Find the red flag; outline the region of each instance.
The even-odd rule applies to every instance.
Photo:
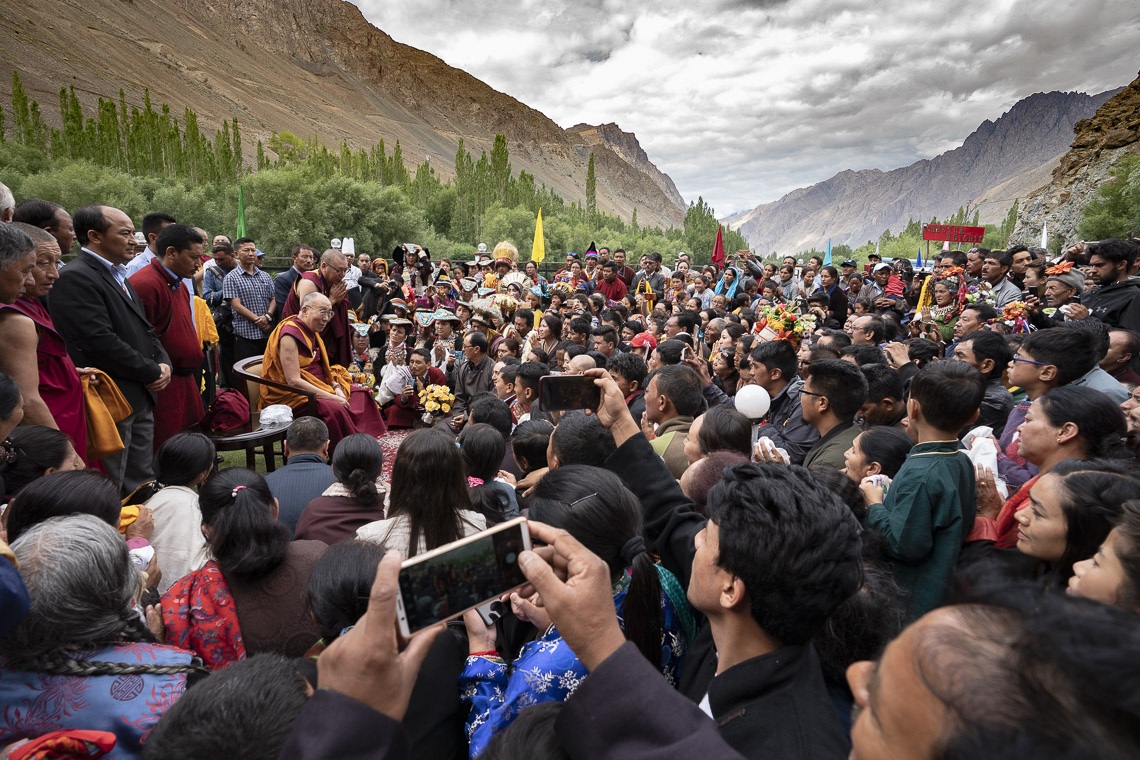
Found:
[[[719,268],[724,267],[725,255],[723,240],[723,229],[718,225],[718,230],[712,254],[712,262]]]

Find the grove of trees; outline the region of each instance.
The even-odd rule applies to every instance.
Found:
[[[682,229],[645,228],[638,224],[636,208],[629,222],[598,207],[593,153],[589,160],[583,202],[565,200],[525,171],[513,172],[504,135],[496,135],[491,152],[474,157],[461,140],[455,158],[455,176],[444,181],[427,160],[409,172],[398,141],[389,147],[382,138],[368,149],[343,143],[331,149],[315,135],[301,137],[285,130],[257,143],[250,157],[237,118],[227,120],[211,135],[200,126],[198,114],[187,108],[179,117],[165,104],[156,107],[146,91],[140,105],[130,104],[122,89],[116,99],[100,98],[93,113],[86,113],[73,88],[60,88],[59,127],[49,127],[39,103],[28,97],[15,71],[9,110],[0,106],[0,178],[19,199],[37,197],[55,201],[70,209],[97,202],[118,206],[137,220],[148,211],[163,211],[214,232],[231,232],[236,224],[238,187],[244,191],[247,230],[274,263],[281,263],[293,244],[303,241],[320,249],[332,237],[354,237],[358,250],[385,254],[402,242],[418,242],[439,257],[470,257],[478,242],[513,241],[525,258],[529,255],[537,210],[542,207],[548,261],[558,262],[566,250],[584,251],[591,243],[624,248],[633,255],[658,250],[670,262],[680,250],[689,252],[697,263],[709,261],[718,226],[713,210],[701,199],[689,205]],[[725,230],[726,251],[748,247],[738,234]]]

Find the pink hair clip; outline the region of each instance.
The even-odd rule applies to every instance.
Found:
[[[231,497],[235,499],[237,498],[238,492],[248,487],[244,485],[239,485],[234,488],[231,493]]]

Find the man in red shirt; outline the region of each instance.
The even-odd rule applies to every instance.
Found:
[[[627,286],[618,276],[618,264],[613,261],[607,261],[601,264],[603,279],[598,282],[595,288],[595,292],[602,293],[609,303],[619,301],[629,292]]]
[[[203,349],[193,321],[188,291],[183,285],[183,280],[194,277],[204,250],[205,238],[192,228],[181,224],[169,224],[159,233],[155,243],[155,257],[129,279],[158,338],[171,360],[171,376],[169,384],[158,393],[154,414],[154,431],[153,444],[155,451],[169,438],[201,420],[205,411],[194,373],[203,361]]]

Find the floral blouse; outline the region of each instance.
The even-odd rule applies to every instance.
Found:
[[[471,707],[465,724],[472,758],[478,757],[494,735],[509,726],[522,710],[540,703],[566,700],[581,684],[588,672],[552,624],[541,636],[523,646],[517,659],[509,665],[497,657],[469,656],[459,680],[461,699]],[[676,599],[680,587],[670,574],[671,584],[662,576],[662,610],[664,614],[661,648],[660,670],[670,684],[675,686],[686,648],[686,636],[691,634],[691,612],[683,595]],[[632,572],[628,569],[614,585],[614,601],[620,625],[624,628],[623,610]],[[659,575],[668,575],[668,571],[658,566]]]

